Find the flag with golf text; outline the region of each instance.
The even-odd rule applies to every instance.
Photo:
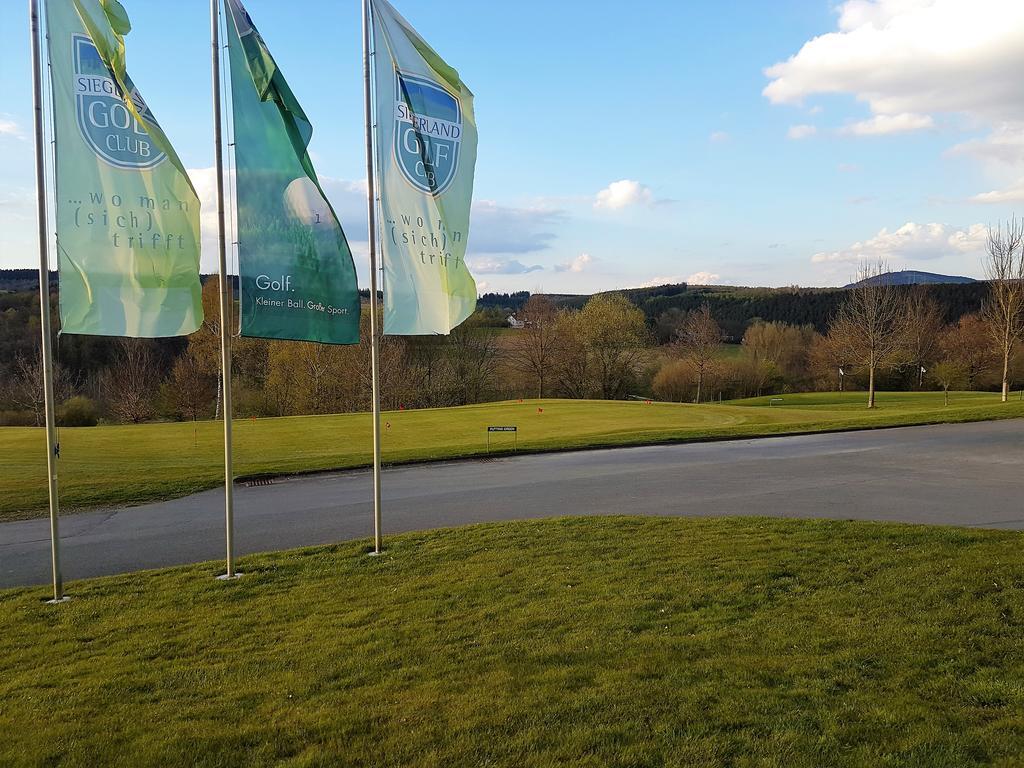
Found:
[[[119,0],[52,0],[46,3],[54,119],[57,240],[62,333],[140,337],[162,337],[188,334],[198,329],[203,320],[199,271],[200,254],[199,201],[182,165],[150,109],[126,72],[124,37],[132,27]]]
[[[241,299],[242,335],[341,344],[359,343],[360,302],[354,264],[343,230],[319,183],[307,150],[313,128],[240,0],[226,0],[234,133]]]
[[[376,147],[381,216],[380,229],[384,275],[384,333],[398,335],[447,334],[472,314],[476,305],[476,285],[465,261],[477,147],[477,134],[473,109],[473,95],[453,68],[447,65],[387,0],[371,0],[375,56],[374,73],[376,100]]]

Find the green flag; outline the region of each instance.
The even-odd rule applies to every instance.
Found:
[[[56,219],[62,333],[141,337],[175,336],[194,332],[203,322],[199,273],[200,243],[198,198],[177,155],[126,71],[123,36],[131,30],[127,15],[117,0],[52,0],[46,3],[55,133]]]
[[[323,192],[307,151],[313,129],[241,2],[226,0],[234,127],[242,320],[242,335],[341,344],[358,344],[360,304],[355,270],[349,246],[334,211]]]
[[[375,54],[374,73],[376,100],[377,142],[376,148],[381,212],[380,235],[383,251],[385,308],[384,333],[399,335],[447,334],[472,314],[476,305],[476,286],[465,262],[477,143],[472,95],[455,70],[448,66],[386,0],[371,0]]]

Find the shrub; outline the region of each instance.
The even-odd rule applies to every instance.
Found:
[[[35,414],[31,411],[6,410],[0,412],[0,427],[33,427],[37,426]]]
[[[664,401],[683,402],[692,402],[695,390],[694,374],[692,368],[685,361],[670,360],[655,375],[652,386],[655,396]]]
[[[78,396],[68,399],[58,410],[58,425],[65,427],[89,427],[96,426],[98,422],[98,411],[95,402],[85,396]]]

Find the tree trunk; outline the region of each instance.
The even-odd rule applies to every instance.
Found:
[[[1008,402],[1009,396],[1009,359],[1010,355],[1007,349],[1004,353],[1002,387],[1002,397],[1001,401],[1004,403]]]
[[[947,387],[945,390],[944,388],[944,403],[948,408],[949,402],[949,391]]]
[[[703,370],[700,370],[698,377],[698,383],[696,397],[696,404],[700,405],[702,393],[703,377]]]
[[[220,419],[222,384],[222,374],[220,370],[218,370],[217,386],[215,406],[215,421]]]
[[[875,367],[871,365],[869,375],[869,391],[868,408],[871,409],[875,408]]]

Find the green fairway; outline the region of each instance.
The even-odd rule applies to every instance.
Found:
[[[0,592],[0,766],[126,766],[579,766],[902,766],[943,768],[1019,764],[1024,747],[1024,579],[1020,533],[846,522],[595,518],[492,525],[395,537],[383,558],[366,557],[360,544],[243,558],[240,582],[218,582],[211,564],[74,584],[71,603],[47,607],[45,589]]]
[[[1016,399],[1004,405],[991,393],[954,393],[950,407],[944,407],[941,393],[881,393],[876,411],[865,409],[865,393],[785,395],[778,404],[770,398],[700,406],[661,403],[559,400],[496,403],[458,408],[392,412],[384,415],[383,455],[387,463],[472,456],[486,453],[488,425],[518,425],[518,449],[531,451],[759,435],[950,421],[963,421],[1024,416],[1024,404]],[[216,421],[61,429],[60,483],[62,504],[68,509],[141,502],[184,495],[222,483],[222,430]],[[240,475],[276,474],[366,466],[371,460],[370,417],[364,414],[235,421],[235,468]],[[39,514],[46,504],[44,433],[37,429],[0,427],[0,520]],[[492,452],[512,451],[511,434],[492,435]]]

